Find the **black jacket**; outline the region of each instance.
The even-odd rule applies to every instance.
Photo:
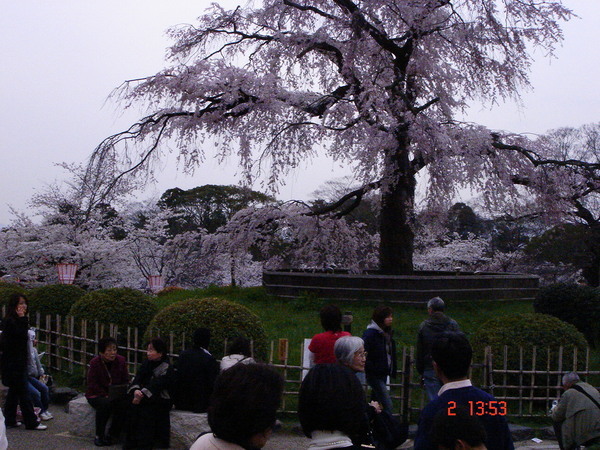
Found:
[[[183,351],[180,355],[174,366],[174,383],[172,391],[174,403],[176,409],[191,411],[197,413],[203,413],[207,411],[210,398],[216,378],[219,372],[219,365],[215,358],[202,348],[194,348]]]
[[[128,393],[132,395],[135,390],[140,390],[144,393],[144,397],[141,403],[154,403],[158,402],[165,403],[171,403],[169,392],[169,388],[171,384],[171,376],[170,365],[166,357],[156,361],[147,360],[142,363],[134,379],[128,389]]]
[[[28,343],[29,339],[28,332],[29,325],[27,316],[22,317],[7,317],[1,322],[2,333],[0,337],[0,348],[2,351],[2,355],[0,363],[0,369],[2,373],[2,383],[6,386],[10,386],[17,379],[22,379],[27,372],[27,366],[29,355]]]
[[[416,359],[416,366],[418,371],[422,376],[425,370],[432,370],[431,348],[434,341],[438,336],[447,331],[459,331],[458,323],[439,311],[431,314],[429,318],[422,322],[419,328],[417,340]]]
[[[365,371],[366,375],[373,375],[379,377],[384,377],[388,376],[395,377],[397,368],[396,357],[396,345],[390,330],[389,339],[390,341],[389,350],[391,358],[391,366],[388,362],[388,352],[386,348],[386,337],[383,331],[377,326],[372,323],[363,334],[364,347],[367,354],[367,359],[365,367]]]

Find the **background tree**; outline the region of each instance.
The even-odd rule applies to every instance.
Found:
[[[186,190],[175,188],[169,189],[163,193],[158,203],[159,207],[175,213],[176,217],[169,219],[171,232],[175,234],[182,231],[196,231],[201,228],[211,234],[225,224],[234,214],[242,209],[258,205],[271,203],[275,201],[274,197],[247,188],[230,185],[205,185]]]
[[[374,190],[365,193],[360,199],[355,198],[350,204],[345,205],[346,210],[342,209],[337,211],[335,217],[342,218],[350,223],[358,222],[364,224],[368,233],[373,234],[378,233],[379,227],[380,205],[380,196],[378,190]],[[353,192],[361,188],[349,177],[344,177],[327,181],[311,194],[312,199],[309,203],[313,211],[318,211],[322,209],[329,209],[331,205],[337,202],[341,199],[349,192]]]
[[[169,219],[173,217],[168,212],[157,210],[144,210],[143,215],[144,219],[142,224],[139,220],[141,213],[134,214],[135,220],[129,223],[127,230],[127,236],[123,241],[123,247],[129,254],[144,280],[153,275],[164,275],[166,284],[192,285],[197,281],[194,275],[199,271],[192,266],[202,264],[201,251],[205,232],[201,230],[180,232],[174,236],[169,232]]]
[[[447,219],[447,225],[449,232],[456,233],[462,238],[467,238],[468,234],[475,235],[480,234],[484,231],[485,225],[482,219],[478,217],[472,208],[464,203],[460,202],[452,205],[448,212]]]
[[[118,93],[127,106],[142,100],[155,111],[129,128],[102,141],[93,154],[88,167],[90,177],[108,165],[112,174],[121,167],[123,174],[115,182],[144,168],[161,155],[161,142],[175,142],[188,170],[207,157],[201,142],[209,135],[217,137],[216,155],[222,160],[237,154],[248,186],[267,166],[266,181],[272,185],[321,147],[334,159],[352,165],[365,184],[345,197],[354,204],[369,190],[381,188],[380,243],[379,253],[380,269],[387,274],[412,272],[413,228],[416,173],[426,169],[429,199],[447,201],[463,186],[472,185],[484,192],[487,205],[501,202],[515,192],[511,173],[523,165],[522,154],[498,148],[492,152],[490,133],[481,127],[456,122],[453,113],[466,109],[468,101],[478,98],[492,103],[507,97],[518,97],[518,89],[529,84],[527,73],[533,48],[550,55],[562,36],[558,21],[570,19],[572,13],[557,1],[517,0],[434,0],[419,2],[379,0],[264,0],[257,8],[238,8],[229,12],[214,4],[195,26],[180,27],[171,32],[176,41],[168,54],[173,65],[151,77],[127,83]],[[132,140],[143,145],[127,146]]]
[[[4,271],[13,275],[26,282],[35,283],[49,283],[57,282],[56,264],[61,263],[78,263],[77,284],[85,288],[96,288],[124,284],[138,287],[139,282],[131,271],[133,266],[125,254],[122,242],[114,239],[110,230],[101,226],[101,220],[91,215],[86,222],[81,224],[70,223],[69,217],[64,217],[54,214],[49,222],[43,219],[41,224],[37,224],[25,217],[21,217],[21,222],[6,228],[0,234],[0,264]]]
[[[544,237],[551,248],[559,242],[574,238],[580,240],[576,248],[584,247],[586,256],[579,261],[582,272],[590,285],[598,286],[600,282],[600,122],[575,128],[562,128],[548,132],[527,145],[506,145],[498,143],[493,144],[502,150],[513,151],[524,156],[536,170],[525,175],[515,171],[513,182],[527,188],[534,196],[528,207],[531,213],[542,217],[550,224],[559,224],[564,225]],[[549,247],[544,251],[540,251],[541,240],[536,241],[538,255],[548,254],[552,252]],[[575,227],[563,226],[572,223]],[[577,237],[572,234],[577,230]],[[569,257],[565,255],[564,263]]]
[[[264,267],[271,269],[281,268],[320,269],[346,268],[358,272],[367,269],[372,269],[376,264],[376,249],[378,242],[378,237],[369,234],[363,224],[308,215],[310,210],[306,205],[295,202],[279,205],[272,205],[259,208],[248,208],[239,212],[211,238],[214,245],[232,255],[232,261],[240,260],[240,255],[251,254],[254,260],[260,261]]]

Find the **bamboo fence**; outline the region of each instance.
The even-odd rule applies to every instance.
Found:
[[[531,417],[544,415],[552,401],[560,396],[561,375],[570,371],[577,371],[581,378],[596,385],[600,384],[600,371],[593,369],[589,347],[582,352],[575,349],[568,350],[561,347],[556,350],[533,348],[527,350],[505,347],[501,354],[493,354],[491,348],[487,347],[482,361],[473,361],[470,374],[473,384],[494,395],[498,401],[507,401],[508,416]],[[38,314],[29,321],[36,329],[40,349],[45,351],[44,363],[49,369],[72,374],[77,371],[85,376],[89,362],[98,352],[97,341],[104,336],[111,336],[117,339],[119,351],[128,361],[129,372],[133,375],[145,357],[143,336],[137,328],[120,328],[115,325],[106,325],[95,321],[77,320],[73,317],[49,316],[42,317]],[[414,419],[427,402],[425,394],[414,366],[414,347],[399,347],[398,356],[399,367],[396,378],[390,383],[390,392],[398,413]],[[282,356],[280,343],[271,340],[267,363],[280,370],[285,380],[284,398],[282,408],[284,412],[296,412],[298,390],[308,366],[302,360],[297,364],[290,364],[287,358],[287,348]],[[160,330],[153,330],[153,335],[163,338],[167,343],[171,360],[179,356],[173,345],[174,333],[161,334]],[[186,342],[185,335],[181,335],[181,342]],[[519,355],[515,361],[515,350]]]

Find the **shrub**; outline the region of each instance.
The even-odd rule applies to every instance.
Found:
[[[96,321],[107,324],[111,323],[123,328],[130,327],[138,327],[143,334],[147,326],[158,310],[157,306],[150,300],[150,297],[137,290],[129,288],[111,288],[109,289],[103,289],[91,292],[83,296],[72,306],[70,314],[79,319],[86,319],[90,321]]]
[[[13,283],[0,283],[0,307],[7,305],[12,294],[17,293],[29,296],[28,295],[27,290],[21,286],[17,284]]]
[[[581,353],[575,368],[573,358],[573,349],[584,350],[586,346],[585,338],[574,326],[549,315],[537,313],[528,313],[524,314],[512,314],[496,317],[482,324],[471,341],[474,349],[474,362],[483,361],[485,346],[491,346],[494,370],[503,369],[505,348],[507,353],[506,368],[516,372],[505,374],[501,372],[484,382],[496,386],[495,395],[504,397],[527,396],[538,399],[533,402],[535,413],[544,414],[548,406],[545,398],[549,393],[543,386],[560,384],[560,376],[559,367],[561,371],[583,370],[585,366],[585,357]],[[529,371],[533,369],[533,347],[536,347],[535,360],[535,370],[541,371],[539,374],[519,373],[519,370]],[[518,402],[509,401],[509,411],[520,410],[521,406]],[[561,345],[563,349],[562,366],[558,364],[558,357]],[[514,386],[532,386],[526,391],[516,390]],[[556,377],[549,377],[545,371],[548,369],[557,373]],[[474,369],[473,378],[477,380],[480,376],[479,369]]]
[[[30,302],[31,314],[39,312],[43,316],[47,314],[64,316],[68,315],[74,303],[82,297],[86,292],[78,286],[72,285],[56,284],[39,287],[32,291],[29,298]]]
[[[519,354],[519,347],[530,350],[535,346],[541,350],[546,348],[557,349],[561,346],[568,349],[576,348],[585,350],[586,344],[585,337],[573,326],[547,314],[533,313],[514,314],[497,317],[485,322],[476,332],[472,340],[474,354],[483,355],[484,346],[491,346],[495,355],[501,355],[504,350],[504,346],[508,346],[509,354]]]
[[[223,356],[225,338],[229,341],[240,335],[252,340],[254,344],[254,354],[260,359],[266,359],[266,347],[267,343],[266,334],[259,318],[246,307],[227,300],[216,298],[204,298],[202,299],[188,299],[173,304],[160,311],[151,322],[146,333],[146,340],[155,335],[167,337],[170,332],[174,333],[174,348],[178,350],[182,347],[181,335],[185,332],[186,340],[186,346],[190,346],[190,339],[195,329],[202,327],[210,329],[211,333],[211,341],[209,351],[218,358]]]
[[[548,286],[540,290],[536,297],[534,304],[535,311],[541,313],[549,314],[575,326],[579,331],[583,333],[590,345],[594,347],[600,343],[600,289],[575,284],[561,283]]]

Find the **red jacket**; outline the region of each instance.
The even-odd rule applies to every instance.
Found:
[[[334,353],[334,344],[340,337],[352,335],[349,332],[341,331],[335,333],[331,331],[327,331],[322,333],[321,333],[314,336],[311,341],[308,348],[314,355],[314,360],[315,364],[336,363],[336,359]]]
[[[129,384],[129,377],[126,360],[122,355],[116,355],[116,359],[111,364],[110,372],[99,354],[90,361],[90,365],[87,376],[87,383],[86,398],[103,397],[108,397],[108,385]]]

